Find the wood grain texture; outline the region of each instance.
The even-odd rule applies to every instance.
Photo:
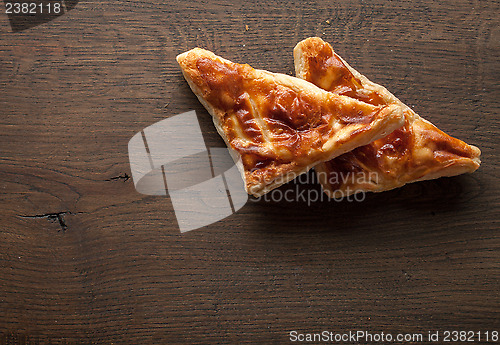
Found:
[[[364,330],[372,332],[426,332],[430,330],[500,330],[499,142],[500,7],[497,1],[286,1],[278,3],[230,1],[149,1],[80,2],[75,9],[51,22],[13,34],[4,13],[0,19],[0,343],[13,344],[209,344],[288,344],[290,330],[306,332]],[[130,175],[126,143],[135,133],[157,121],[193,109],[197,111],[207,146],[223,146],[206,112],[189,89],[175,61],[175,55],[199,45],[226,58],[276,72],[293,74],[293,45],[314,34],[323,38],[349,63],[372,80],[383,85],[442,130],[482,149],[482,167],[474,174],[414,184],[389,192],[368,195],[363,202],[250,202],[229,218],[196,231],[180,235],[169,197],[144,196],[135,191]],[[284,187],[319,192],[317,183],[292,184]]]

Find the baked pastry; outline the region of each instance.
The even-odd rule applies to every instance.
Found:
[[[257,70],[246,64],[237,64],[222,58],[206,50],[196,48],[177,56],[177,60],[188,83],[195,94],[212,116],[217,130],[233,153],[234,158],[243,178],[247,192],[255,196],[260,196],[302,174],[320,162],[328,160],[384,136],[403,125],[404,119],[399,105],[373,105],[348,97],[327,92],[304,80],[286,75]]]
[[[326,194],[331,197],[345,196],[359,192],[379,192],[399,187],[407,183],[438,178],[444,176],[451,176],[474,171],[480,166],[480,149],[448,135],[440,130],[428,121],[422,118],[383,87],[369,80],[354,69],[335,53],[330,45],[319,38],[311,37],[298,43],[294,49],[294,58],[296,75],[324,89],[336,94],[348,96],[377,106],[384,105],[396,105],[402,109],[405,119],[405,125],[385,137],[316,166],[318,178]]]

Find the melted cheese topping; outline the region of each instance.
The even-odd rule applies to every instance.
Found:
[[[188,56],[183,63],[183,69],[201,92],[204,99],[220,113],[219,120],[231,147],[240,153],[245,169],[257,173],[270,165],[293,163],[304,166],[323,157],[325,143],[341,129],[345,130],[342,136],[353,137],[368,129],[370,124],[383,107],[362,102],[320,91],[323,99],[318,100],[317,94],[302,92],[274,80],[272,74],[258,71],[247,65],[236,64],[216,57]]]

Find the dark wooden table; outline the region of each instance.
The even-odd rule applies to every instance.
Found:
[[[4,10],[0,16],[0,344],[240,344],[289,343],[291,330],[303,333],[365,331],[376,333],[424,333],[431,331],[500,331],[499,145],[500,7],[497,1],[291,1],[272,4],[267,2],[154,1],[81,1],[74,9],[50,22],[13,33]],[[250,202],[231,217],[196,231],[180,234],[169,197],[139,195],[130,177],[127,143],[135,133],[159,120],[196,109],[207,146],[223,146],[208,114],[187,87],[174,56],[199,45],[232,60],[276,72],[293,74],[292,49],[298,41],[310,36],[320,36],[358,70],[385,87],[443,130],[481,148],[483,165],[473,174],[413,184],[390,192],[367,195],[363,202]],[[316,183],[297,187],[318,190]]]

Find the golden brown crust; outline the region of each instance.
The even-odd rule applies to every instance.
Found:
[[[294,50],[296,75],[334,93],[346,95],[376,105],[398,105],[403,111],[405,118],[405,125],[387,136],[319,165],[315,168],[324,190],[329,196],[346,195],[369,191],[378,192],[399,187],[407,183],[447,176],[452,176],[476,170],[480,164],[480,150],[446,134],[424,119],[419,116],[383,87],[370,81],[350,66],[339,56],[335,53],[330,45],[319,38],[313,37],[298,43]]]
[[[237,64],[224,59],[206,50],[196,48],[178,56],[177,60],[190,87],[213,117],[215,125],[228,146],[242,158],[239,165],[248,193],[259,196],[305,172],[318,163],[332,158],[385,135],[403,124],[403,117],[399,106],[376,106],[347,97],[329,93],[301,79],[254,69],[248,65]]]

